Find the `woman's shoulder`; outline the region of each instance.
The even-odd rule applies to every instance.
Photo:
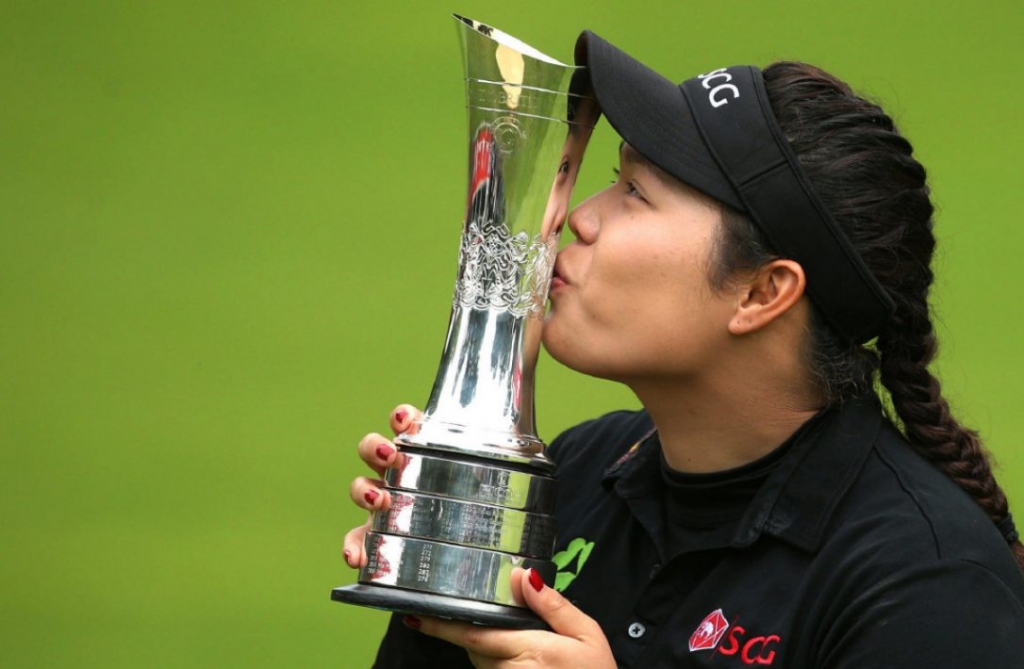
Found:
[[[848,552],[859,553],[855,559],[865,568],[889,569],[898,564],[913,564],[920,568],[959,564],[970,570],[979,569],[988,572],[1024,598],[1024,581],[1001,534],[980,507],[954,482],[919,454],[893,426],[887,424],[882,430],[862,469],[841,506],[831,541],[843,544]]]
[[[858,466],[846,466],[849,489],[834,498],[834,510],[821,514],[825,525],[820,544],[808,553],[784,552],[785,558],[807,561],[804,569],[794,570],[792,588],[803,594],[794,598],[802,608],[813,612],[802,619],[801,635],[822,640],[818,658],[830,658],[830,666],[874,666],[882,656],[893,666],[1009,666],[1003,661],[1024,650],[1024,579],[1003,537],[980,507],[959,487],[913,448],[896,428],[885,420],[874,438],[864,445]],[[816,445],[827,450],[838,445],[832,441]]]

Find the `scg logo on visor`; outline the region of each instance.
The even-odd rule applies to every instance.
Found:
[[[729,83],[732,79],[732,75],[726,71],[726,68],[720,68],[707,74],[698,75],[703,88],[710,91],[708,98],[713,108],[717,108],[728,103],[730,99],[734,99],[740,97],[740,90],[734,85]],[[724,83],[711,87],[712,81],[719,78],[724,79]],[[731,91],[731,98],[722,97]]]

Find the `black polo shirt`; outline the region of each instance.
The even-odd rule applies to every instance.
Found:
[[[646,412],[618,412],[573,428],[552,442],[550,453],[558,464],[558,585],[569,599],[602,625],[620,667],[724,667],[765,666],[799,668],[926,667],[1007,668],[1024,666],[1024,580],[999,532],[969,497],[906,444],[873,399],[850,402],[821,414],[763,462],[721,476],[732,493],[755,481],[749,502],[736,507],[734,494],[719,505],[693,504],[696,479],[675,480],[665,474],[659,445]],[[396,616],[381,646],[375,667],[470,667],[462,650],[405,628]]]

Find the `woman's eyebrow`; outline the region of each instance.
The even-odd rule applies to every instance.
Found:
[[[689,187],[662,170],[641,154],[624,140],[622,140],[619,149],[621,162],[630,164],[644,169],[653,175],[663,184],[668,187],[677,189],[681,186],[688,189]]]

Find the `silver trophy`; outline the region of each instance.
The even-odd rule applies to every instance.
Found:
[[[385,472],[385,486],[393,499],[389,511],[376,513],[364,543],[369,560],[355,585],[333,589],[331,599],[406,613],[445,617],[507,627],[537,627],[537,616],[514,602],[509,583],[513,567],[535,568],[549,584],[554,582],[555,494],[554,466],[536,432],[534,417],[534,377],[548,287],[573,184],[598,112],[582,69],[564,65],[508,35],[476,21],[456,16],[464,61],[469,127],[469,185],[450,323],[437,376],[421,420],[394,440],[400,452],[395,466]]]

